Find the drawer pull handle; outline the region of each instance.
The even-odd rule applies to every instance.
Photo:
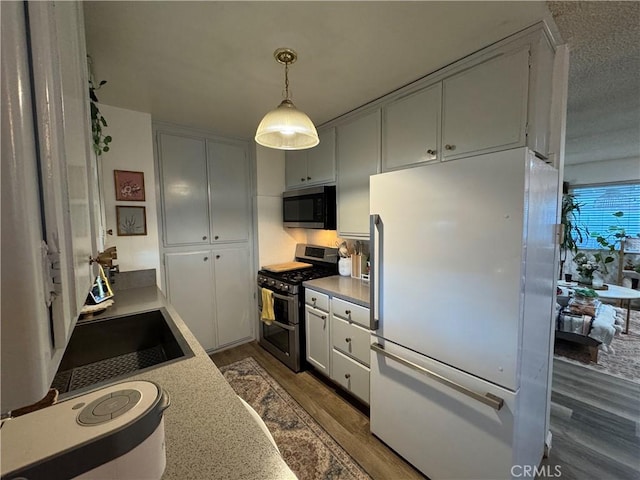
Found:
[[[314,297],[311,298],[312,302],[314,302],[314,303],[318,300]]]
[[[352,339],[348,337],[346,339],[345,337],[345,342],[350,343]]]
[[[432,149],[428,149],[427,151],[427,155],[428,154],[433,156],[437,154],[436,153],[437,151]]]
[[[345,374],[345,379],[350,379],[351,375],[348,373]]]
[[[444,377],[423,367],[389,352],[385,350],[383,346],[377,343],[373,343],[370,347],[372,350],[432,379],[476,400],[499,411],[504,406],[504,399],[490,393],[481,393],[470,389]]]

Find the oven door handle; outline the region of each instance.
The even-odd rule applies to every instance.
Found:
[[[294,331],[295,330],[295,326],[288,325],[274,320],[272,323],[280,327],[290,331]]]
[[[294,296],[284,296],[272,291],[274,297],[288,302],[293,302],[294,300]]]

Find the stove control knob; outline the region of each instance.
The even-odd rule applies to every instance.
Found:
[[[274,286],[276,282],[274,281],[276,280],[269,280],[269,284],[270,286]]]
[[[280,285],[280,286],[284,291],[288,291],[289,289],[289,285],[283,284]]]

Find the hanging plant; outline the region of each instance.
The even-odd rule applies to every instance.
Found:
[[[104,134],[102,129],[108,125],[106,120],[101,113],[98,106],[98,99],[96,93],[101,87],[107,83],[105,80],[100,81],[96,87],[92,77],[89,80],[89,95],[90,99],[91,121],[93,144],[93,148],[97,156],[109,151],[109,144],[112,140],[112,137]]]

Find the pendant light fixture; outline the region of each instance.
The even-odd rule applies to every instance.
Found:
[[[318,134],[313,123],[306,114],[297,109],[289,97],[288,67],[297,60],[296,52],[288,48],[279,48],[274,53],[275,60],[285,66],[285,98],[277,108],[267,113],[258,126],[255,137],[257,143],[266,147],[284,150],[301,150],[316,146],[319,142]]]

